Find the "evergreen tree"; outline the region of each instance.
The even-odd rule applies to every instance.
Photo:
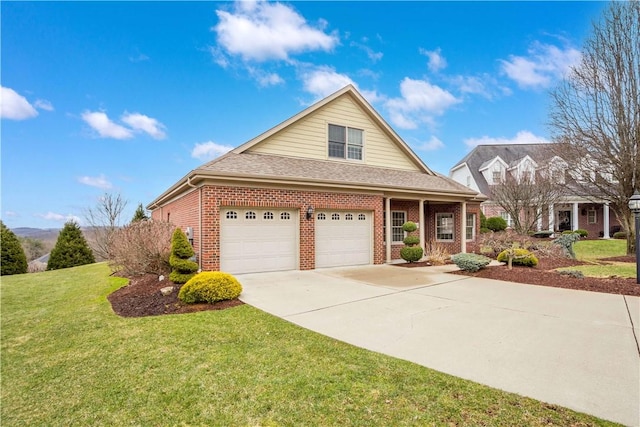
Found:
[[[182,284],[187,282],[190,278],[194,276],[198,269],[198,264],[190,259],[195,255],[195,253],[185,234],[179,227],[173,232],[172,240],[170,260],[169,260],[172,271],[169,276],[169,279],[176,284]]]
[[[73,267],[87,264],[94,263],[95,259],[92,251],[83,235],[79,225],[73,220],[66,223],[64,227],[59,234],[58,238],[49,258],[47,266],[47,270],[52,270]]]
[[[22,274],[27,272],[28,266],[24,251],[16,235],[0,221],[0,243],[1,249],[0,270],[0,275],[5,275]]]
[[[131,223],[133,223],[144,220],[148,220],[149,218],[146,213],[144,209],[142,204],[140,203],[137,208],[131,221]]]

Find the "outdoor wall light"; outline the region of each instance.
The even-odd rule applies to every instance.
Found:
[[[309,220],[313,217],[314,209],[311,205],[307,208],[306,215],[306,219]]]
[[[629,199],[628,206],[631,211],[635,217],[635,242],[636,264],[636,283],[640,285],[640,253],[639,249],[640,241],[640,233],[639,235],[640,227],[640,193],[636,190],[633,196]]]

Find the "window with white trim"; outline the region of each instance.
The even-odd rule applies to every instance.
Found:
[[[472,214],[467,214],[466,223],[466,240],[470,241],[475,239],[476,231],[476,214],[470,213]]]
[[[363,130],[351,128],[343,126],[328,124],[328,157],[333,158],[337,158],[353,160],[362,160],[363,148]]]
[[[436,213],[436,241],[454,241],[454,213]]]
[[[587,211],[587,215],[588,221],[587,219],[588,224],[596,224],[597,222],[597,213],[595,209],[591,209]]]
[[[317,220],[325,220],[326,218],[326,214],[322,213],[318,213],[317,216]]]
[[[405,237],[405,233],[402,226],[406,222],[406,218],[407,214],[403,211],[391,211],[391,221],[392,231],[391,229],[392,240],[391,238],[392,243],[402,243]]]
[[[228,211],[226,214],[226,219],[237,219],[237,213],[234,211]]]
[[[249,211],[245,213],[245,219],[249,220],[250,219],[256,219],[256,213],[252,211]]]
[[[512,227],[513,225],[513,221],[511,215],[505,211],[502,211],[500,215],[504,219],[507,224],[507,227]]]

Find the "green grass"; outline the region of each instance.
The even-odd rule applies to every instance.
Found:
[[[579,241],[574,244],[574,251],[578,260],[590,263],[589,265],[578,266],[558,269],[561,270],[577,270],[582,272],[585,276],[596,277],[610,277],[614,276],[628,278],[635,278],[636,274],[636,268],[635,263],[609,262],[600,261],[604,258],[622,256],[626,255],[626,240],[612,239],[610,240],[583,240]]]
[[[286,425],[382,425],[420,425],[557,426],[614,425],[606,421],[446,375],[414,364],[360,349],[300,328],[247,305],[221,311],[130,319],[119,318],[112,312],[106,295],[125,284],[125,280],[108,277],[108,268],[102,263],[77,268],[1,278],[1,417],[3,426],[36,425],[58,426],[171,425],[261,426]]]

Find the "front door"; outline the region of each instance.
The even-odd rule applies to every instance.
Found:
[[[572,229],[571,218],[571,211],[566,210],[568,211],[559,211],[558,214],[558,230],[561,231],[570,230]]]

